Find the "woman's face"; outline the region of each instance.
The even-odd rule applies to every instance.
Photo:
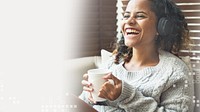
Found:
[[[131,0],[128,4],[126,11],[125,11],[123,20],[122,25],[122,32],[124,36],[125,41],[125,45],[131,47],[136,47],[134,48],[141,47],[146,47],[150,46],[155,45],[155,39],[157,31],[156,29],[156,25],[157,21],[156,22],[156,17],[155,13],[151,11],[151,7],[150,5],[151,1],[147,0]]]

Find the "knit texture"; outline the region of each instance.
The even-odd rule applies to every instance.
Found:
[[[123,67],[124,61],[117,65],[114,64],[112,59],[108,61],[107,66],[118,79],[122,80],[122,91],[120,96],[116,100],[112,101],[107,100],[104,105],[91,105],[100,112],[114,112],[112,111],[119,112],[193,112],[193,105],[192,100],[194,93],[193,79],[189,70],[188,66],[181,60],[177,57],[170,53],[161,50],[159,53],[159,62],[156,66],[148,67],[138,71],[128,71]],[[83,91],[79,98],[83,99],[87,104],[88,102],[87,92]]]

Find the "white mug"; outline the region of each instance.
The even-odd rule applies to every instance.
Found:
[[[107,81],[102,78],[102,77],[110,73],[111,73],[111,71],[107,69],[91,69],[87,71],[88,75],[88,80],[91,84],[92,82],[92,87],[94,90],[95,91],[91,92],[92,96],[95,101],[101,102],[106,100],[106,99],[99,97],[98,96],[99,91],[101,87],[101,86]],[[111,83],[113,83],[112,80]]]

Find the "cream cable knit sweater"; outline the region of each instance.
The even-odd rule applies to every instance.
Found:
[[[122,91],[120,96],[114,101],[108,101],[104,102],[104,105],[93,105],[94,108],[100,112],[157,112],[193,112],[193,107],[192,98],[194,93],[194,89],[192,81],[193,79],[189,72],[189,70],[185,63],[175,56],[169,53],[164,51],[159,51],[159,57],[160,61],[156,66],[152,67],[148,67],[143,69],[139,71],[130,72],[126,70],[123,66],[123,62],[117,65],[113,64],[113,62],[107,64],[109,68],[114,72],[112,72],[118,79],[122,80]],[[83,91],[83,92],[79,97],[87,103],[88,103],[87,92]]]

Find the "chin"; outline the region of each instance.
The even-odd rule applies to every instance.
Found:
[[[135,42],[125,41],[125,45],[129,47],[134,47],[136,43]]]

